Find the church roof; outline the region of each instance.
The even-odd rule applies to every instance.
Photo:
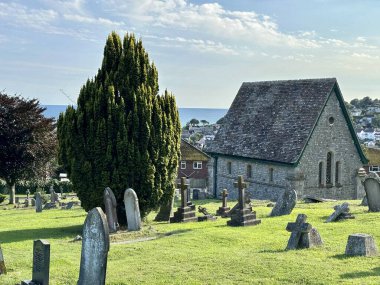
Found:
[[[225,122],[221,127],[214,140],[206,149],[207,153],[242,157],[279,163],[292,164],[298,163],[304,149],[312,133],[322,111],[331,93],[335,90],[356,146],[362,161],[367,161],[361,149],[344,104],[337,82],[335,78],[327,78],[325,79],[310,79],[277,81],[247,82],[242,84],[225,118]]]

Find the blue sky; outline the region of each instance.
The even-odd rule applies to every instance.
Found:
[[[348,101],[366,96],[380,99],[380,1],[372,0],[334,0],[225,0],[221,1],[179,0],[66,0],[0,1],[0,89],[9,94],[19,94],[28,98],[38,98],[42,104],[72,104],[71,100],[75,102],[82,84],[94,76],[101,64],[104,45],[107,36],[113,29],[122,35],[127,32],[133,32],[141,38],[145,47],[158,69],[159,74],[160,90],[168,89],[176,96],[179,107],[229,108],[242,82],[251,81],[332,77],[337,78],[344,97]]]

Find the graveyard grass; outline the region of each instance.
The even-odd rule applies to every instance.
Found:
[[[266,207],[266,203],[255,201],[253,205],[262,224],[251,227],[226,227],[227,219],[218,218],[216,222],[173,224],[153,222],[154,214],[149,215],[140,232],[123,232],[111,235],[111,243],[108,260],[106,284],[380,284],[380,257],[345,257],[344,253],[348,235],[354,233],[365,233],[373,235],[378,246],[380,245],[380,213],[368,213],[368,208],[359,206],[360,201],[349,201],[351,210],[357,219],[328,223],[323,223],[333,211],[333,206],[344,201],[314,204],[298,203],[290,216],[268,217],[271,208]],[[0,241],[8,273],[0,276],[0,284],[18,284],[21,280],[30,279],[32,272],[32,257],[33,239],[47,239],[51,245],[50,284],[76,284],[79,274],[81,242],[71,242],[76,235],[80,234],[86,214],[80,207],[70,210],[52,209],[37,213],[32,209],[16,209],[2,210],[6,206],[0,206]],[[305,213],[308,217],[308,222],[318,229],[324,242],[323,246],[318,248],[290,251],[284,251],[290,234],[285,229],[288,222],[294,222],[299,213]],[[194,203],[205,207],[213,214],[222,203],[214,200],[201,200]],[[148,237],[157,237],[156,239],[141,242],[127,243]],[[229,206],[235,205],[230,201]]]

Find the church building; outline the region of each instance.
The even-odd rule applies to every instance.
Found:
[[[361,148],[343,99],[339,86],[335,77],[325,79],[313,79],[257,82],[243,83],[236,96],[214,141],[206,146],[206,151],[211,157],[209,175],[209,188],[217,196],[225,187],[229,192],[231,198],[237,198],[237,190],[232,186],[238,175],[242,175],[248,184],[247,190],[251,198],[276,200],[286,187],[294,187],[299,199],[308,194],[320,198],[341,199],[356,199],[365,196],[358,175],[358,169],[368,162]]]

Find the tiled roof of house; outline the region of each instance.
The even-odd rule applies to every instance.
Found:
[[[380,149],[374,148],[366,148],[365,151],[365,153],[367,157],[369,160],[368,165],[380,165]]]
[[[205,153],[199,149],[192,145],[186,141],[182,139],[181,140],[181,144],[180,148],[181,154],[181,158],[179,159],[183,160],[202,161],[208,161],[210,157]]]
[[[298,161],[330,94],[337,83],[335,77],[325,79],[312,79],[243,83],[238,92],[226,116],[226,122],[222,125],[213,142],[207,147],[206,152],[265,160],[292,164]]]

